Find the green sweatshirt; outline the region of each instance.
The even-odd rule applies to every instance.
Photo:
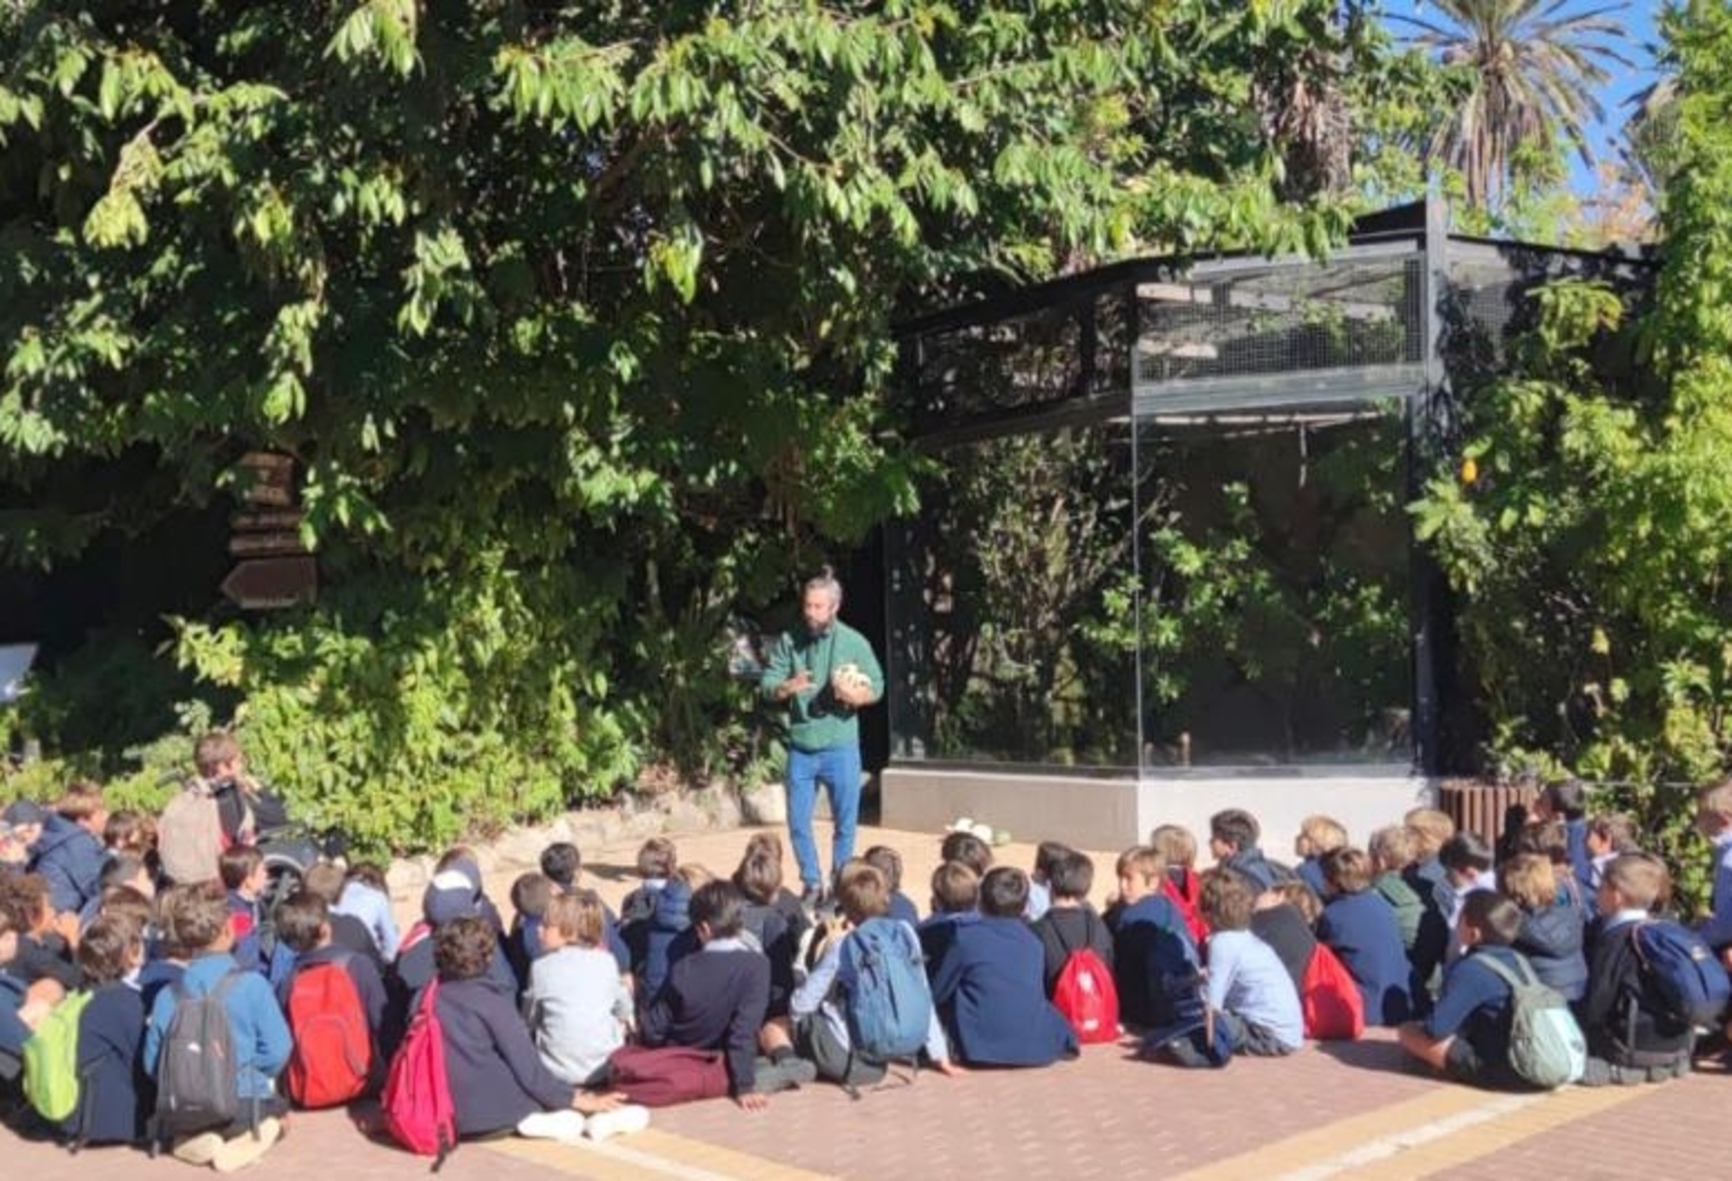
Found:
[[[784,702],[789,711],[791,745],[799,750],[813,752],[858,742],[857,709],[837,700],[829,687],[833,669],[853,662],[870,678],[875,702],[884,693],[883,673],[868,641],[859,633],[836,619],[823,634],[812,636],[803,629],[781,635],[773,644],[759,686],[764,699],[774,702],[777,687],[802,670],[810,671],[813,686]]]

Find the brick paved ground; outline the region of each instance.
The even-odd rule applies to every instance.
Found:
[[[1092,1047],[1079,1061],[1041,1072],[977,1072],[957,1081],[926,1074],[911,1084],[893,1083],[856,1101],[830,1087],[777,1096],[768,1112],[751,1116],[722,1101],[658,1112],[651,1131],[597,1147],[515,1143],[464,1146],[440,1175],[453,1181],[512,1181],[569,1176],[611,1179],[749,1177],[756,1181],[817,1176],[1018,1178],[1147,1176],[1201,1178],[1443,1177],[1447,1178],[1717,1176],[1727,1172],[1715,1134],[1723,1124],[1732,1079],[1714,1070],[1662,1088],[1579,1090],[1541,1097],[1492,1095],[1454,1087],[1406,1072],[1387,1033],[1353,1045],[1309,1049],[1283,1061],[1237,1060],[1223,1072],[1184,1072],[1135,1062],[1119,1046]],[[290,1137],[252,1174],[263,1177],[414,1178],[427,1176],[425,1163],[366,1140],[344,1114],[296,1116]],[[0,1181],[190,1175],[185,1166],[120,1149],[92,1150],[74,1159],[53,1145],[29,1144],[0,1129]],[[867,830],[862,837],[897,845],[909,864],[910,894],[924,903],[922,884],[936,860],[936,837]],[[598,887],[615,901],[630,887],[631,847],[585,850]],[[746,836],[735,832],[681,838],[681,857],[726,872]],[[1031,847],[1006,849],[1004,860],[1027,865]],[[489,884],[501,898],[512,874],[500,873]]]

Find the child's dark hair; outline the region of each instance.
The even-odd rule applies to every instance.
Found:
[[[1235,852],[1242,852],[1255,848],[1260,838],[1260,826],[1254,816],[1244,809],[1230,808],[1218,812],[1211,816],[1209,823],[1211,838],[1232,847]]]
[[[152,900],[131,886],[120,885],[105,888],[100,897],[98,915],[109,916],[136,923],[142,931],[151,924],[153,916]]]
[[[980,878],[973,868],[961,861],[946,861],[935,870],[932,879],[933,908],[937,913],[950,914],[973,912],[978,906]]]
[[[1492,852],[1483,839],[1474,833],[1464,831],[1456,834],[1444,842],[1438,853],[1439,862],[1444,868],[1458,871],[1472,869],[1482,872],[1491,868],[1493,861]]]
[[[1065,854],[1052,862],[1047,872],[1047,876],[1052,896],[1057,899],[1085,901],[1093,887],[1094,871],[1093,861],[1086,854],[1068,849]]]
[[[941,861],[959,861],[973,869],[977,876],[983,877],[993,864],[993,856],[990,846],[972,833],[959,831],[948,834],[941,843]]]
[[[228,900],[221,882],[208,881],[186,885],[177,891],[171,891],[164,902],[164,925],[173,946],[189,955],[215,947],[229,929]]]
[[[102,787],[92,782],[82,780],[71,783],[54,806],[54,811],[63,819],[79,824],[89,820],[102,811],[104,806]]]
[[[1507,946],[1513,943],[1521,931],[1524,917],[1523,912],[1515,901],[1502,893],[1490,890],[1477,890],[1468,894],[1462,905],[1461,921],[1478,933],[1481,943],[1497,946]]]
[[[1216,931],[1246,930],[1250,927],[1256,900],[1251,887],[1241,874],[1224,868],[1216,868],[1205,872],[1200,878],[1198,908],[1205,921]]]
[[[229,890],[239,890],[263,862],[262,854],[256,847],[249,845],[235,845],[221,852],[218,863],[219,877],[224,887]]]
[[[81,936],[76,954],[77,964],[90,984],[101,985],[122,979],[132,967],[132,962],[142,951],[142,926],[134,920],[122,916],[103,914],[94,919]]]
[[[1564,821],[1555,819],[1527,825],[1518,835],[1515,842],[1516,853],[1530,853],[1544,856],[1556,866],[1569,864],[1568,836]]]
[[[539,858],[541,872],[562,890],[571,888],[580,873],[582,864],[580,850],[571,842],[555,842],[544,849]]]
[[[745,900],[738,887],[731,880],[717,879],[706,883],[695,890],[689,905],[689,918],[694,927],[700,924],[707,925],[709,939],[737,936],[743,925]]]
[[[1574,778],[1545,785],[1540,793],[1553,813],[1568,820],[1579,820],[1585,815],[1587,799],[1585,785],[1579,780]]]
[[[489,970],[497,945],[497,935],[489,923],[480,918],[466,917],[453,920],[438,928],[434,935],[434,961],[441,980],[452,981],[479,978]]]
[[[783,868],[780,856],[764,848],[750,849],[733,875],[733,880],[747,899],[759,905],[768,905],[774,900],[783,883]]]
[[[980,884],[980,908],[983,915],[994,917],[1020,918],[1026,910],[1029,891],[1029,880],[1022,870],[1011,867],[1001,866],[989,870]]]
[[[329,920],[328,904],[323,896],[303,887],[293,893],[277,906],[275,914],[278,937],[290,948],[300,955],[317,948],[322,932]]]
[[[44,909],[50,907],[50,889],[46,878],[37,873],[11,874],[9,879],[0,879],[0,908],[7,912],[14,928],[22,934],[31,931],[41,919]]]
[[[550,901],[555,893],[554,884],[544,873],[530,872],[519,876],[512,884],[510,896],[513,907],[519,916],[539,919],[545,917]]]
[[[329,862],[320,862],[308,868],[303,879],[302,888],[315,894],[324,900],[328,907],[336,905],[340,899],[348,877],[341,867]]]
[[[132,853],[118,853],[111,856],[109,862],[103,869],[99,878],[99,888],[104,889],[112,887],[127,885],[138,879],[140,875],[148,875],[148,867],[142,857]]]
[[[375,863],[363,862],[349,866],[345,875],[345,881],[357,881],[388,896],[389,890],[385,874],[382,868]]]
[[[122,809],[111,812],[104,826],[103,841],[106,848],[135,853],[142,853],[154,847],[157,834],[154,820],[145,814],[134,810]]]
[[[894,893],[900,889],[903,870],[902,858],[895,849],[882,845],[870,847],[862,856],[862,860],[878,869],[883,876],[889,893]]]
[[[1040,842],[1037,847],[1034,863],[1034,875],[1043,881],[1051,882],[1053,873],[1059,862],[1076,851],[1063,843],[1049,840]]]
[[[1370,856],[1362,850],[1349,847],[1341,847],[1329,851],[1322,856],[1320,866],[1325,881],[1337,891],[1343,894],[1358,894],[1370,889],[1375,876]]]
[[[1640,852],[1635,823],[1630,816],[1622,814],[1609,814],[1595,817],[1588,825],[1589,833],[1606,842],[1610,851],[1617,854]]]

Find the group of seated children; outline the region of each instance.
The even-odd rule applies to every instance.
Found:
[[[1080,1043],[1138,1033],[1148,1056],[1192,1066],[1232,1053],[1277,1057],[1299,1050],[1307,1037],[1354,1036],[1362,1023],[1392,1027],[1413,1057],[1457,1079],[1508,1085],[1512,987],[1503,968],[1530,972],[1572,1006],[1590,1052],[1585,1083],[1645,1081],[1687,1072],[1697,1031],[1651,968],[1641,936],[1670,897],[1665,866],[1632,848],[1629,824],[1587,817],[1571,784],[1546,789],[1530,820],[1493,851],[1438,812],[1420,808],[1357,847],[1325,816],[1303,823],[1292,869],[1261,852],[1257,820],[1235,808],[1210,819],[1211,870],[1197,873],[1197,839],[1171,824],[1117,858],[1112,903],[1097,913],[1093,859],[1053,841],[1040,845],[1032,873],[995,863],[991,846],[965,830],[944,836],[927,918],[902,891],[900,856],[881,846],[838,870],[834,914],[811,915],[784,885],[780,838],[754,834],[730,878],[679,863],[673,843],[654,838],[638,854],[639,883],[617,916],[583,883],[579,850],[562,841],[513,886],[509,926],[484,890],[474,854],[460,846],[441,858],[422,897],[422,919],[399,936],[378,869],[320,864],[266,915],[260,854],[243,843],[220,852],[209,880],[169,883],[153,870],[148,820],[106,812],[99,789],[81,783],[50,809],[12,804],[0,831],[0,1089],[65,1135],[87,1143],[164,1141],[179,1159],[229,1172],[256,1161],[281,1134],[289,1106],[332,1106],[376,1093],[398,1044],[429,1028],[441,1039],[457,1136],[607,1137],[648,1122],[634,1098],[728,1093],[746,1110],[762,1110],[772,1092],[823,1078],[853,1089],[880,1081],[896,1060],[924,1061],[945,1076],[973,1067],[1040,1067],[1077,1055]],[[1698,821],[1716,845],[1714,914],[1701,933],[1718,948],[1732,943],[1732,783],[1703,794]],[[30,1072],[63,1037],[75,1037],[78,1100],[49,1112]],[[216,1021],[234,1072],[225,1098],[199,1092],[193,1055]]]

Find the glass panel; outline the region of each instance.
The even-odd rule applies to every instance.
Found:
[[[1130,522],[1130,426],[1121,420],[1042,433],[1001,437],[944,452],[942,476],[924,497],[921,517],[892,532],[889,546],[893,757],[899,759],[1132,768],[1136,763],[1134,568]]]
[[[1410,757],[1409,532],[1404,516],[1405,421],[1398,409],[1331,405],[1213,415],[1162,414],[1138,422],[1141,678],[1145,767],[1409,761]]]

